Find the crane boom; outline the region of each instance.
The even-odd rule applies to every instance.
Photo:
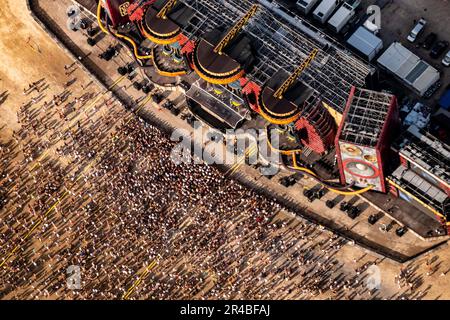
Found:
[[[158,12],[157,17],[162,19],[166,19],[167,18],[167,14],[171,11],[176,4],[177,2],[177,0],[168,0],[161,10]]]
[[[313,49],[310,53],[309,55],[302,63],[291,75],[277,90],[274,94],[274,97],[281,99],[283,98],[283,96],[295,82],[301,74],[311,63],[314,59],[318,52],[318,49]]]
[[[254,4],[246,14],[241,18],[221,40],[214,49],[214,53],[222,54],[223,51],[226,47],[236,36],[241,30],[248,22],[251,18],[257,11],[258,9],[258,5]]]

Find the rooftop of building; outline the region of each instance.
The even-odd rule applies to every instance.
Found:
[[[250,39],[256,58],[248,76],[257,83],[262,86],[280,70],[288,71],[301,62],[315,48],[319,49],[319,53],[308,69],[303,72],[300,79],[321,94],[325,102],[338,112],[342,113],[350,90],[352,85],[365,86],[365,80],[372,70],[370,66],[354,57],[342,47],[298,17],[289,21],[283,16],[277,13],[276,7],[273,11],[268,9],[269,3],[263,0],[231,0],[227,1],[215,0],[180,0],[183,4],[191,9],[194,13],[185,27],[182,27],[184,34],[194,41],[202,38],[206,32],[221,27],[229,29],[256,3],[261,4],[259,10],[244,28],[245,35]]]
[[[236,128],[244,121],[244,119],[249,110],[233,105],[233,101],[236,104],[243,104],[242,98],[234,94],[229,90],[222,86],[216,85],[211,85],[202,80],[197,80],[187,92],[186,95],[190,100],[195,102],[197,105],[194,110],[196,114],[201,116],[207,123],[222,130]]]
[[[414,88],[419,94],[424,94],[427,89],[437,81],[439,80],[440,76],[439,72],[428,63],[420,58],[398,42],[394,42],[378,59],[377,62],[382,66],[387,69],[401,79],[406,83]]]
[[[404,190],[420,201],[430,206],[437,211],[443,214],[449,214],[450,204],[449,199],[447,194],[435,186],[413,171],[400,165],[389,178],[390,179]]]
[[[393,148],[406,158],[441,180],[448,185],[450,185],[450,146],[446,144],[424,130],[411,125],[400,137],[393,146]]]
[[[366,146],[375,147],[379,140],[391,107],[393,102],[394,96],[389,94],[362,89],[358,88],[354,88],[353,92],[350,96],[348,101],[349,105],[343,123],[341,134],[339,140]]]

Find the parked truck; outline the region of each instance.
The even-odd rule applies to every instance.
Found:
[[[328,22],[328,26],[333,32],[337,34],[341,32],[344,27],[356,13],[356,10],[362,1],[357,0],[352,3],[348,2],[343,3],[341,7],[336,11],[334,15],[332,15]]]
[[[321,22],[323,25],[327,21],[336,9],[341,2],[340,0],[322,0],[322,1],[314,11],[313,13],[313,17],[317,20]]]
[[[306,15],[310,13],[313,8],[319,1],[320,0],[298,0],[296,4],[298,8],[302,13]]]

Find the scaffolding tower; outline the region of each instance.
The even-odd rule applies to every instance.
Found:
[[[247,76],[253,81],[262,86],[277,72],[282,69],[289,73],[315,48],[319,49],[316,59],[306,71],[301,75],[300,80],[306,83],[321,94],[325,103],[342,115],[351,86],[364,87],[367,76],[371,74],[372,70],[371,66],[357,59],[337,43],[323,35],[318,36],[318,32],[306,22],[297,17],[295,25],[291,23],[274,11],[267,8],[265,0],[181,0],[187,7],[191,8],[194,13],[188,22],[183,28],[183,34],[193,41],[200,39],[204,33],[218,27],[229,29],[255,4],[262,4],[255,17],[244,27],[245,34],[252,40],[252,45],[255,51],[256,62]]]
[[[337,158],[341,176],[341,183],[353,183],[359,187],[367,187],[371,186],[375,191],[386,192],[385,172],[387,165],[391,160],[390,151],[390,147],[394,133],[398,124],[398,111],[397,102],[395,96],[389,94],[353,87],[350,92],[348,101],[342,121],[337,134],[336,145]]]
[[[369,147],[375,147],[379,141],[380,136],[387,119],[392,103],[392,95],[373,91],[355,88],[355,90],[343,124],[343,129],[339,140]]]

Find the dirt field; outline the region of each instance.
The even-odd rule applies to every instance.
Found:
[[[13,130],[18,129],[17,115],[18,108],[27,100],[22,91],[29,83],[44,78],[51,88],[45,94],[49,96],[59,93],[63,90],[63,85],[67,80],[64,71],[64,65],[72,63],[71,59],[48,37],[29,15],[25,1],[12,1],[8,0],[3,2],[0,11],[0,58],[2,62],[0,66],[0,93],[8,91],[8,98],[0,107],[0,129],[0,138],[8,140],[11,136]],[[88,82],[91,80],[82,72],[78,70],[73,74],[81,81]]]
[[[24,88],[28,87],[29,83],[44,78],[50,89],[44,92],[48,98],[63,91],[67,78],[64,72],[64,66],[73,62],[40,28],[29,15],[26,5],[24,0],[17,1],[5,0],[0,9],[0,62],[0,94],[6,91],[8,96],[5,102],[0,105],[0,142],[5,142],[11,139],[13,130],[18,130],[17,112],[24,103],[29,100],[23,93]],[[425,299],[438,299],[450,298],[450,252],[449,246],[445,246],[438,251],[432,253],[411,264],[418,268],[416,273],[421,274],[424,283],[423,287],[428,289]],[[343,262],[348,269],[353,269],[365,262],[379,260],[378,266],[381,270],[382,290],[382,296],[388,298],[397,293],[397,286],[393,280],[402,266],[383,259],[378,259],[356,247],[347,244],[338,254],[339,260]],[[82,92],[80,85],[90,83],[90,78],[79,69],[72,75],[79,80],[71,89],[76,94]],[[426,260],[436,256],[441,261],[437,272],[427,277]],[[11,298],[11,294],[5,298]]]

